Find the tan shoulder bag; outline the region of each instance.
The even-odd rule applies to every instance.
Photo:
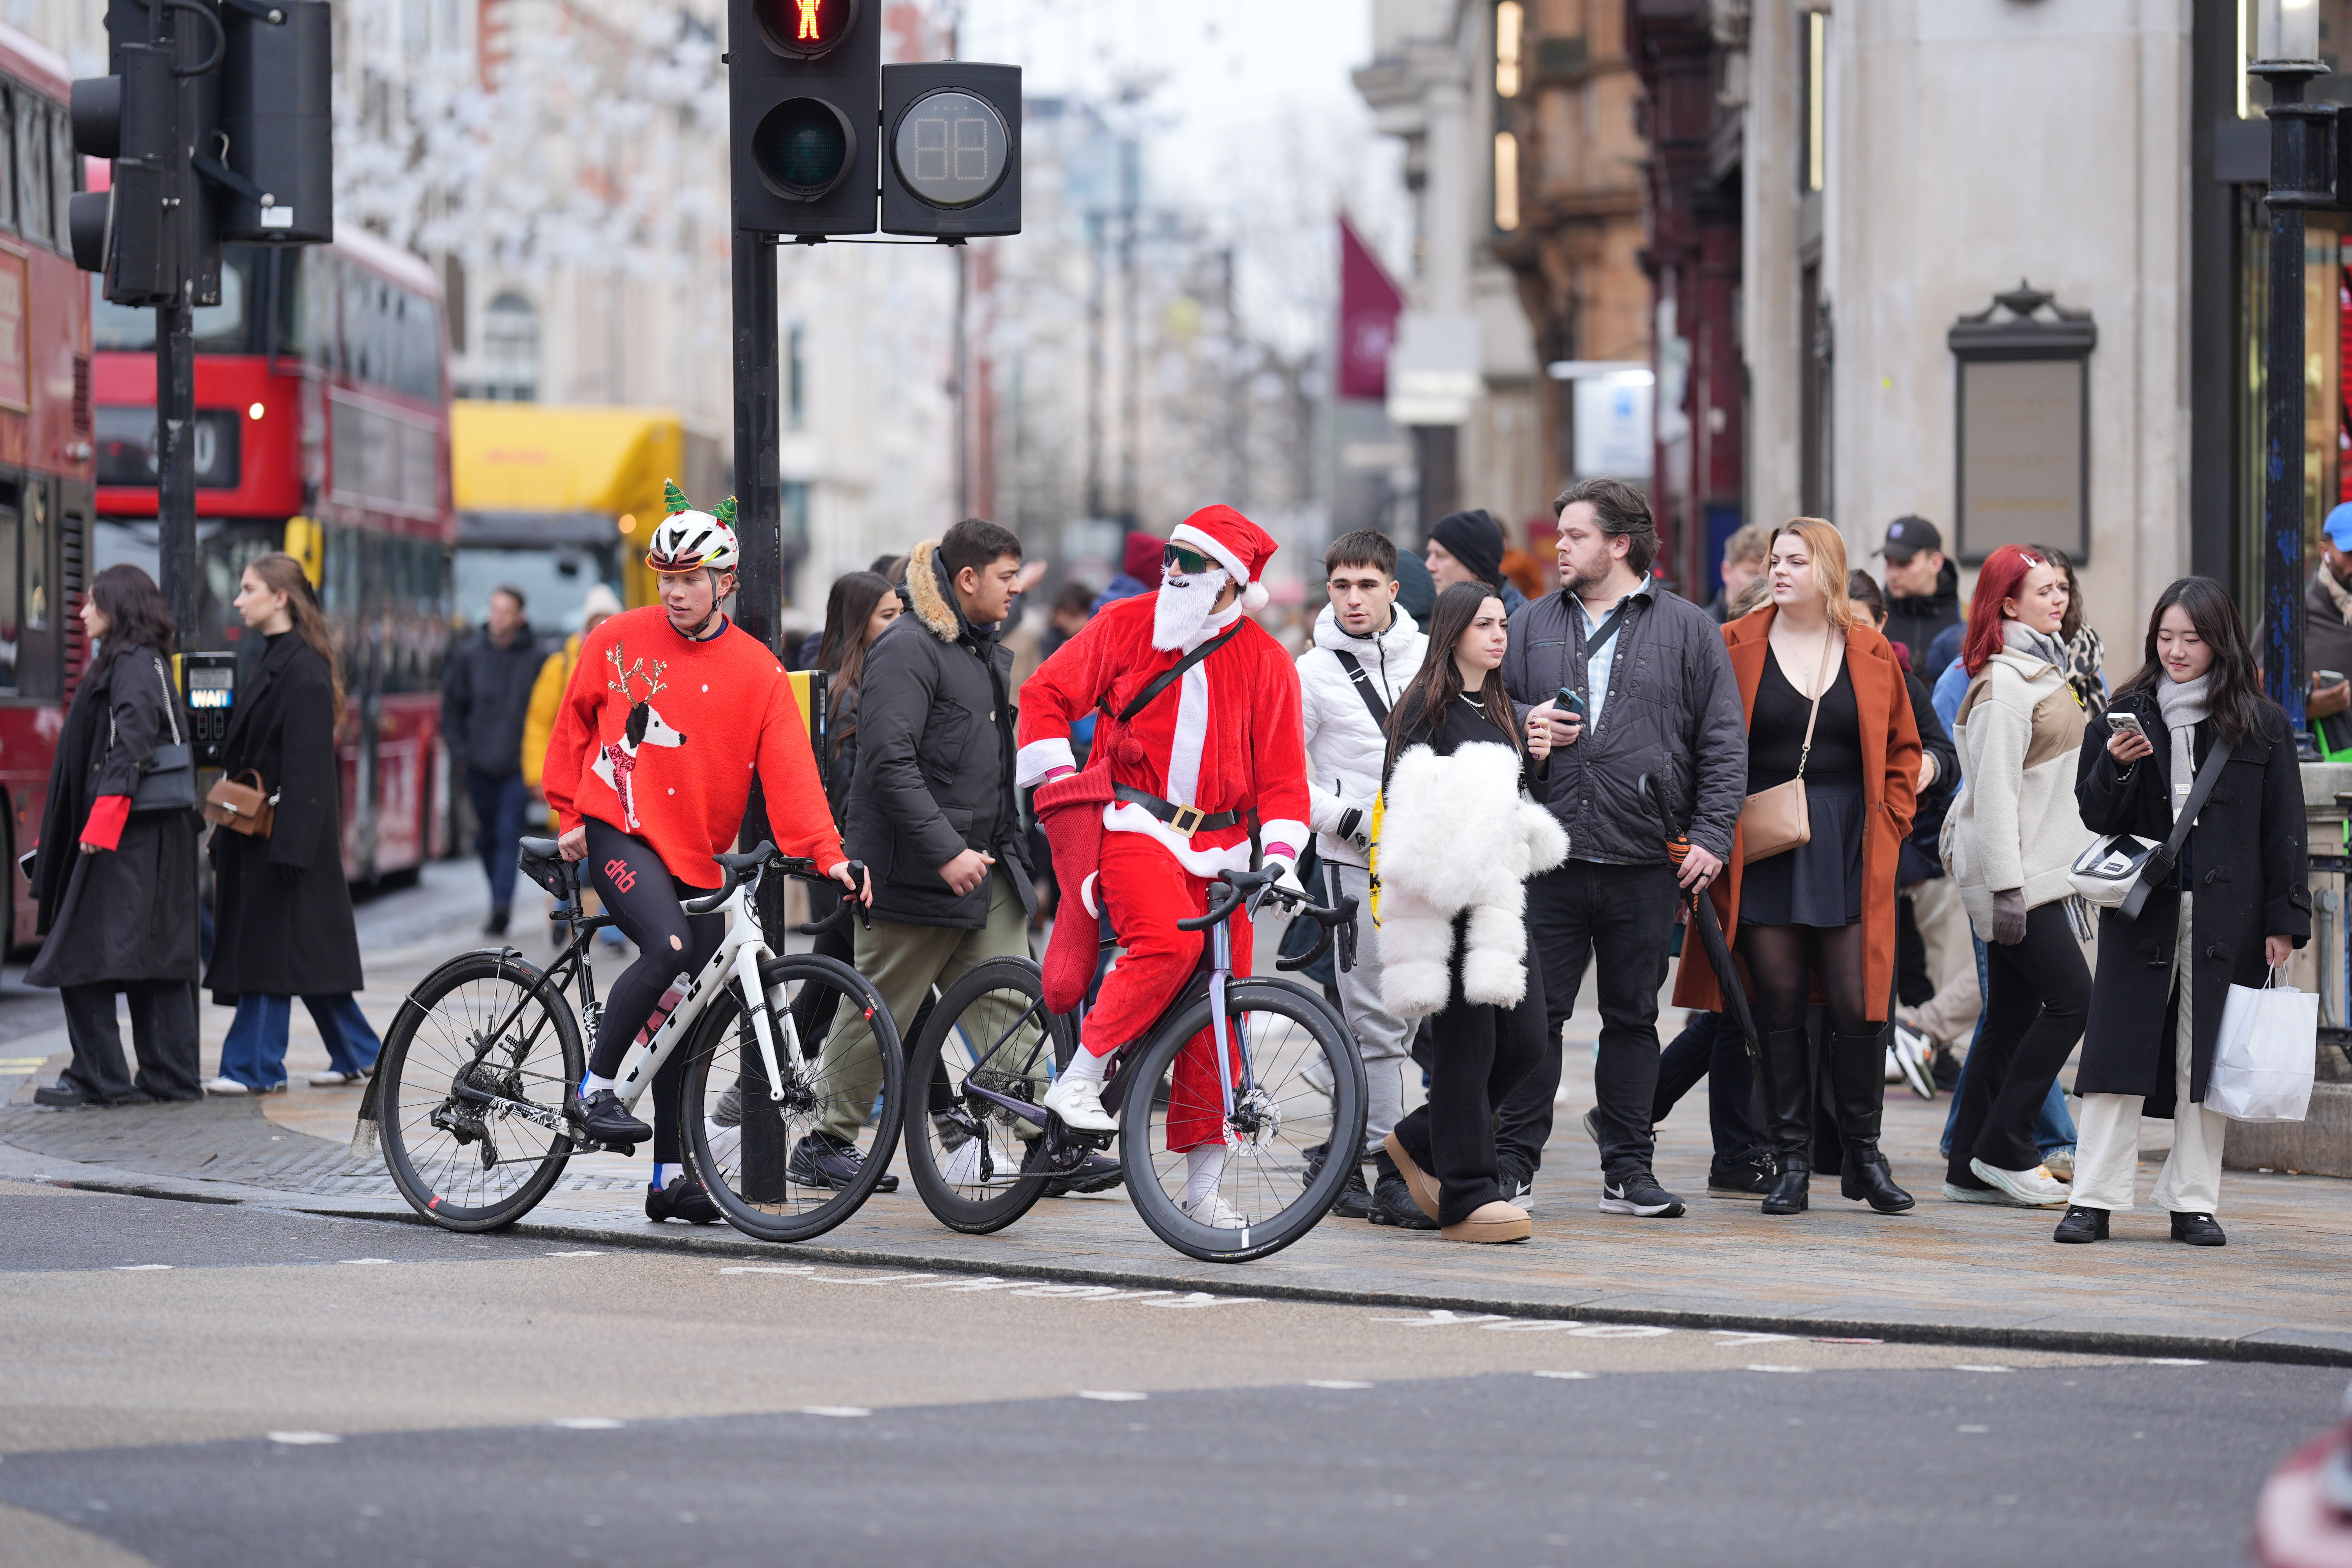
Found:
[[[1809,843],[1811,836],[1809,805],[1803,778],[1822,694],[1827,684],[1827,658],[1837,629],[1833,623],[1825,640],[1821,664],[1816,672],[1808,721],[1796,776],[1784,783],[1746,796],[1739,822],[1743,865],[1755,863]]]

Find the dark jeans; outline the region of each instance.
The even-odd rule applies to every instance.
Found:
[[[1650,1130],[1658,1077],[1657,996],[1664,982],[1678,896],[1675,872],[1669,866],[1619,866],[1571,860],[1526,884],[1532,954],[1538,962],[1546,1001],[1545,1037],[1538,1063],[1496,1110],[1497,1141],[1504,1163],[1533,1174],[1550,1134],[1561,1066],[1560,1032],[1571,1011],[1588,964],[1596,962],[1601,1031],[1594,1071],[1602,1172],[1612,1182],[1651,1169],[1654,1143]]]
[[[492,907],[503,910],[510,906],[517,879],[519,844],[530,792],[519,772],[494,775],[469,765],[467,770],[467,784],[478,826],[477,847],[490,885]]]
[[[135,1088],[122,1052],[115,1000],[118,990],[128,994],[138,1066],[135,1089],[160,1101],[203,1099],[200,1077],[200,1041],[194,986],[184,980],[64,986],[60,993],[74,1060],[65,1074],[94,1100],[111,1101],[127,1098]]]
[[[1501,1201],[1495,1106],[1528,1078],[1544,1058],[1545,991],[1541,975],[1530,968],[1527,995],[1512,1009],[1466,1002],[1463,993],[1460,957],[1453,964],[1449,1005],[1433,1019],[1434,1058],[1427,1102],[1399,1121],[1392,1133],[1418,1166],[1435,1176],[1440,1185],[1440,1225],[1458,1224],[1488,1202]],[[1464,940],[1466,916],[1454,921],[1457,947]]]
[[[2000,1170],[2032,1170],[2042,1162],[2033,1135],[2034,1121],[2059,1072],[2084,1032],[2092,980],[2060,901],[2030,910],[2024,938],[2015,945],[1990,944],[1984,1026],[1967,1064],[1949,1145],[1948,1181],[1968,1189],[1983,1190],[1989,1185],[1969,1169],[1971,1157]]]
[[[1700,1013],[1661,1051],[1652,1115],[1653,1126],[1664,1121],[1675,1105],[1704,1078],[1708,1085],[1708,1111],[1715,1159],[1718,1162],[1732,1160],[1757,1148],[1762,1142],[1753,1113],[1753,1067],[1737,1025],[1721,1014]]]

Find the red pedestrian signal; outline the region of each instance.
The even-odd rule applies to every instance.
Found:
[[[749,232],[790,237],[869,234],[877,227],[879,144],[880,6],[859,0],[730,0],[729,49],[733,205],[736,226]]]
[[[859,0],[754,0],[763,39],[778,51],[796,58],[812,58],[829,53],[855,33],[860,7]]]

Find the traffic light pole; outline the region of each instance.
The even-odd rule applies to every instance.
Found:
[[[780,354],[776,251],[771,238],[738,228],[732,239],[734,366],[734,473],[740,571],[735,618],[741,626],[781,655],[782,569],[782,498],[777,450],[781,434]]]
[[[197,634],[198,586],[195,544],[195,490],[193,433],[194,416],[193,309],[186,301],[187,288],[184,285],[180,301],[156,307],[156,359],[159,563],[160,584],[183,647],[191,646]]]

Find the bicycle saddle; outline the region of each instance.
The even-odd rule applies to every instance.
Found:
[[[558,839],[552,837],[525,837],[519,839],[519,847],[522,854],[543,859],[553,859],[560,858],[560,848]]]

